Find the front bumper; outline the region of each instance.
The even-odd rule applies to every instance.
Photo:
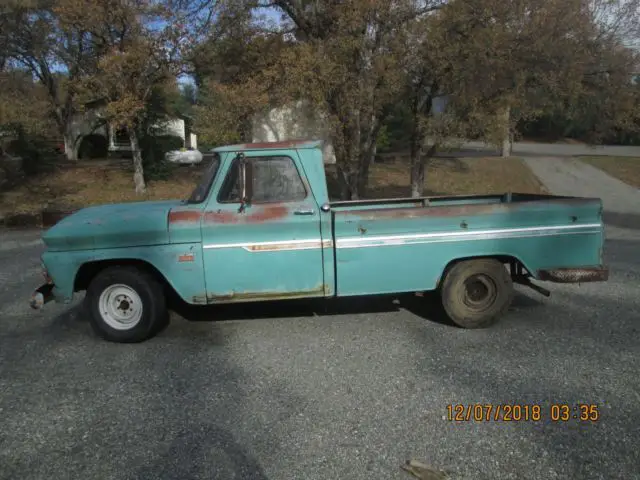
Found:
[[[47,303],[55,299],[53,294],[54,284],[52,283],[46,283],[41,286],[33,292],[30,300],[30,304],[31,308],[36,309],[40,309]]]
[[[573,268],[563,268],[543,270],[538,270],[537,275],[537,279],[541,281],[547,281],[557,283],[576,283],[599,282],[607,281],[609,277],[609,267],[602,265],[598,266],[594,266]]]

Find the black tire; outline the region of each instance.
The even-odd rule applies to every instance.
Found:
[[[485,328],[494,324],[506,313],[512,302],[514,291],[511,276],[502,263],[493,259],[476,259],[461,262],[456,264],[447,272],[440,289],[441,298],[444,309],[449,318],[458,326],[469,329]]]
[[[165,296],[162,285],[150,274],[135,267],[108,267],[96,275],[87,288],[86,299],[91,325],[96,334],[108,341],[122,343],[135,343],[144,341],[152,337],[162,329],[168,321],[168,313]],[[120,303],[123,312],[133,308],[133,304],[139,299],[141,300],[141,313],[138,320],[130,327],[123,325],[120,330],[110,325],[107,314],[103,314],[100,307],[102,293],[108,298],[108,290],[114,290],[118,284],[134,291],[137,296],[131,295],[131,307],[126,299]],[[123,287],[118,287],[121,292]],[[113,325],[115,320],[110,320]],[[116,302],[114,296],[112,302]]]

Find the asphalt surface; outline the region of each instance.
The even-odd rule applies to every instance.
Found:
[[[504,321],[487,330],[465,331],[447,324],[432,300],[416,297],[347,300],[334,303],[287,302],[182,311],[158,337],[139,345],[111,345],[93,336],[78,300],[72,305],[48,305],[39,313],[26,306],[31,291],[39,285],[39,232],[0,232],[0,478],[183,479],[409,479],[399,466],[412,457],[460,479],[640,479],[640,350],[638,342],[640,311],[640,202],[636,202],[637,189],[625,189],[597,171],[555,157],[526,160],[554,193],[602,197],[608,222],[605,258],[612,270],[611,280],[604,284],[550,285],[551,299],[520,287],[513,306]],[[540,405],[541,421],[448,421],[447,404]],[[551,421],[551,405],[597,405],[598,421]]]
[[[605,221],[611,225],[624,228],[640,229],[640,190],[617,179],[590,165],[573,158],[551,157],[524,157],[525,162],[533,172],[551,192],[557,195],[563,195],[601,198],[603,202]]]
[[[511,153],[515,156],[558,156],[562,157],[581,156],[609,156],[632,157],[640,157],[640,147],[636,146],[620,146],[604,145],[592,146],[580,144],[542,143],[520,142],[514,142]],[[473,151],[479,151],[498,154],[499,150],[495,147],[481,142],[472,141],[462,143],[461,148]]]
[[[402,298],[400,306],[389,299],[355,299],[322,308],[324,304],[282,303],[198,310],[188,314],[189,321],[175,314],[169,329],[142,345],[109,344],[94,337],[78,303],[70,306],[48,304],[41,313],[27,307],[29,292],[40,284],[38,232],[1,232],[0,242],[0,478],[163,479],[410,479],[398,466],[411,457],[463,479],[640,478],[640,392],[638,330],[640,315],[640,230],[609,228],[606,255],[614,274],[608,283],[577,286],[553,286],[550,300],[528,290],[520,290],[509,316],[491,329],[467,332],[444,323],[431,302],[417,297]],[[447,404],[541,405],[541,422],[448,422]],[[596,404],[601,415],[596,422],[550,421],[550,404]]]

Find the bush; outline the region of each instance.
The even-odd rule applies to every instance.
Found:
[[[6,148],[7,153],[15,157],[21,158],[21,163],[22,171],[27,175],[33,175],[42,171],[46,163],[55,160],[55,155],[49,142],[42,138],[24,134],[20,132],[15,139],[9,142]]]
[[[94,159],[107,157],[108,153],[108,142],[106,137],[98,134],[91,134],[84,137],[81,141],[78,151],[78,158],[85,159],[85,158]]]
[[[166,153],[173,150],[178,150],[183,147],[184,143],[181,137],[169,135],[158,136],[146,135],[140,138],[140,144],[146,181],[147,180],[168,179],[176,166],[166,161],[165,156]]]

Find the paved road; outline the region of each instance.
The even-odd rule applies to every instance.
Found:
[[[603,200],[605,221],[611,225],[627,228],[640,229],[640,190],[617,179],[590,165],[573,158],[551,157],[524,157],[524,160],[533,172],[552,193],[559,195],[597,197]]]
[[[561,144],[555,143],[551,144],[522,142],[516,142],[513,146],[512,154],[518,156],[598,156],[603,155],[610,156],[633,157],[640,157],[640,147],[628,146],[612,146],[608,145],[598,146],[592,146],[576,144]],[[473,150],[498,154],[499,150],[496,147],[488,145],[482,142],[465,142],[460,146],[463,149]]]
[[[322,311],[319,305],[287,304],[254,305],[250,308],[206,309],[189,321],[176,316],[170,327],[154,340],[138,345],[115,345],[96,340],[78,306],[48,306],[42,313],[29,311],[24,300],[39,283],[37,233],[0,233],[0,478],[157,479],[409,479],[398,466],[411,457],[452,472],[455,479],[640,478],[640,396],[638,322],[640,307],[640,231],[610,228],[606,254],[614,275],[606,285],[554,286],[550,300],[528,291],[519,295],[507,320],[489,330],[464,331],[439,322],[435,310],[416,298],[396,304],[388,300],[347,302]],[[593,403],[599,406],[601,418],[595,423],[566,422],[452,423],[444,419],[447,403],[479,403],[488,404],[541,404],[546,419],[550,403]]]

